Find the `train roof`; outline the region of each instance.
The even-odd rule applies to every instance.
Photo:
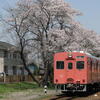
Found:
[[[92,55],[87,55],[90,57],[95,59],[100,60],[100,57],[96,57]]]
[[[80,53],[85,55],[91,58],[93,58],[97,60],[100,60],[100,57],[96,57],[92,55],[89,53],[82,51],[72,51],[72,53]],[[54,54],[66,53],[69,53],[67,51],[65,52],[59,52]]]

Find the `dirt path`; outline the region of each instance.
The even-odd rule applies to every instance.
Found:
[[[29,90],[20,92],[16,92],[10,93],[6,95],[3,95],[3,97],[5,98],[1,99],[0,100],[100,100],[100,92],[91,94],[89,95],[84,95],[82,94],[81,96],[79,95],[76,96],[76,94],[72,95],[73,94],[68,95],[67,93],[67,95],[63,95],[55,92],[55,90],[48,90],[47,96],[46,94],[45,96],[43,89],[38,89],[34,90]],[[60,95],[57,95],[58,94]]]
[[[28,91],[16,92],[10,93],[2,96],[5,98],[1,99],[0,100],[37,100],[37,99],[41,100],[41,98],[45,97],[44,91],[42,90],[26,90]],[[55,94],[55,91],[53,90],[49,90],[47,95],[46,96],[50,95],[48,96],[53,95]]]

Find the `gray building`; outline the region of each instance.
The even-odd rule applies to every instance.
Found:
[[[0,40],[0,73],[5,73],[7,75],[20,75],[22,73],[23,67],[22,60],[21,62],[19,51],[17,47],[8,43],[2,42]]]

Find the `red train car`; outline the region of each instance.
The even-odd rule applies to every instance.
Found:
[[[55,84],[60,88],[62,92],[69,91],[85,91],[95,88],[96,90],[99,86],[100,82],[100,59],[96,57],[92,56],[89,54],[82,52],[59,52],[61,53],[56,53],[54,56],[54,84]]]

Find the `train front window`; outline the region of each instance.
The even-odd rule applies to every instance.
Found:
[[[56,69],[64,69],[64,61],[57,61],[56,64]]]
[[[84,69],[84,61],[77,61],[76,65],[77,69]]]
[[[72,70],[71,69],[73,68],[73,64],[72,63],[68,63],[68,69]]]

